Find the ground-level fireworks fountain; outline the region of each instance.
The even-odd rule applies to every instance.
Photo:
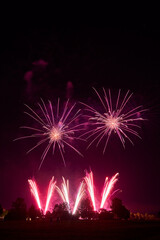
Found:
[[[31,119],[35,121],[35,126],[23,126],[22,128],[32,132],[26,136],[16,138],[19,139],[33,138],[40,139],[28,152],[29,152],[46,143],[39,167],[39,171],[42,164],[50,149],[54,155],[56,147],[58,148],[65,166],[66,166],[64,156],[66,146],[80,155],[83,156],[78,149],[74,147],[74,141],[77,140],[89,141],[88,148],[95,142],[97,142],[96,147],[104,140],[104,144],[103,153],[105,153],[110,137],[114,132],[117,135],[124,148],[125,146],[125,141],[127,140],[134,144],[129,135],[141,138],[137,130],[140,126],[137,124],[145,119],[140,115],[147,109],[143,109],[141,105],[129,108],[126,107],[132,96],[129,90],[121,100],[121,90],[119,90],[115,103],[112,101],[111,92],[109,89],[108,92],[103,88],[103,95],[102,98],[98,91],[94,88],[96,94],[101,104],[101,107],[87,105],[85,102],[80,104],[84,106],[83,113],[87,111],[87,114],[82,114],[79,107],[75,110],[76,103],[70,104],[68,99],[60,112],[60,103],[59,98],[56,107],[54,107],[50,100],[46,104],[41,98],[41,103],[38,103],[38,111],[36,111],[27,105],[27,111],[25,112]],[[95,193],[94,179],[92,171],[88,172],[86,170],[86,175],[80,183],[74,199],[71,196],[69,188],[69,180],[62,177],[62,182],[59,187],[53,176],[50,182],[48,188],[45,205],[41,203],[37,186],[34,180],[28,180],[31,191],[36,201],[38,207],[45,214],[50,208],[53,195],[55,196],[68,205],[70,213],[75,214],[79,206],[82,199],[87,195],[91,202],[94,212],[106,208],[107,202],[109,202],[109,198],[117,191],[113,191],[114,186],[118,179],[118,172],[110,179],[106,177],[101,195],[101,199],[99,200]],[[83,115],[83,121],[80,120]],[[86,132],[81,133],[84,129]],[[57,191],[58,196],[55,195]]]
[[[60,197],[60,199],[59,199],[57,195],[57,200],[59,201],[61,200],[69,206],[70,212],[74,215],[78,209],[80,203],[83,198],[88,195],[91,201],[93,208],[94,212],[100,209],[105,208],[105,204],[113,193],[117,191],[112,191],[116,182],[118,181],[118,173],[117,173],[109,180],[106,176],[104,186],[102,191],[101,202],[99,206],[96,206],[96,197],[94,189],[95,189],[93,178],[93,172],[91,171],[88,173],[86,170],[86,175],[82,181],[80,183],[76,194],[76,198],[71,200],[69,192],[69,180],[67,180],[63,176],[62,179],[61,187],[56,186],[56,182],[53,176],[49,183],[46,200],[45,207],[42,207],[41,200],[40,202],[39,192],[35,181],[30,179],[28,180],[30,188],[30,190],[34,197],[38,207],[44,214],[45,215],[46,213],[50,208],[51,199],[55,193],[54,189],[56,189],[58,194]],[[74,202],[72,210],[71,208],[71,202]]]

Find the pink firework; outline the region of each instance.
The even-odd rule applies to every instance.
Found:
[[[27,153],[31,152],[33,150],[39,146],[45,143],[47,143],[47,145],[41,157],[41,162],[39,168],[39,170],[48,152],[52,147],[52,149],[53,154],[54,154],[56,146],[58,147],[60,153],[63,160],[65,166],[64,154],[65,150],[65,146],[67,146],[76,152],[80,155],[83,156],[72,144],[72,141],[79,138],[75,136],[75,133],[80,130],[80,126],[82,126],[82,124],[75,124],[80,115],[80,109],[73,113],[76,103],[69,107],[69,101],[68,99],[61,115],[59,113],[59,98],[58,100],[57,109],[56,113],[54,113],[52,104],[49,100],[48,102],[48,106],[46,105],[42,99],[41,98],[42,104],[38,103],[41,113],[40,115],[27,105],[25,106],[28,108],[28,112],[25,112],[28,116],[34,120],[38,125],[39,126],[35,128],[28,126],[26,126],[20,127],[33,131],[33,134],[15,139],[16,140],[30,138],[40,138],[40,142],[39,140],[36,145],[31,148]]]
[[[96,211],[97,210],[95,201],[96,199],[94,191],[94,187],[93,176],[92,170],[89,174],[86,170],[86,175],[83,180],[80,184],[77,193],[72,212],[73,216],[75,214],[81,201],[85,194],[85,187],[87,187],[87,190],[89,194],[93,207],[94,211]],[[70,208],[69,189],[69,180],[65,180],[64,176],[63,178],[62,176],[62,182],[61,187],[60,189],[57,185],[56,187],[56,182],[53,176],[49,183],[44,211],[44,216],[49,209],[49,205],[54,192],[55,187],[60,196],[63,202],[67,203],[69,212],[71,212]],[[112,191],[115,184],[118,180],[118,173],[116,173],[110,180],[109,182],[108,177],[106,177],[102,194],[100,208],[104,208],[106,202],[114,193],[118,191],[119,190],[113,191],[115,192]],[[42,210],[42,208],[40,200],[37,186],[35,181],[34,181],[30,179],[28,180],[31,192],[33,194],[39,209]]]
[[[64,177],[62,177],[62,179],[61,190],[57,185],[56,188],[59,194],[63,201],[64,203],[65,201],[68,205],[69,206],[70,206],[69,193],[69,180],[67,179],[66,181]]]
[[[111,179],[112,180],[108,181],[108,177],[106,177],[103,190],[102,194],[101,205],[100,203],[100,208],[104,208],[104,206],[106,202],[109,198],[111,196],[113,188],[115,184],[118,180],[118,178],[117,178],[119,174],[120,173],[116,173]],[[87,187],[88,192],[90,196],[91,201],[93,206],[94,211],[96,211],[97,210],[95,202],[94,184],[93,181],[93,175],[92,170],[90,173],[86,172],[86,176],[84,177]],[[114,193],[118,191],[117,189]]]
[[[113,132],[117,134],[124,148],[125,146],[125,139],[127,139],[133,144],[132,140],[130,139],[129,134],[134,135],[140,138],[141,138],[135,128],[139,128],[138,124],[136,123],[145,119],[142,118],[138,116],[143,112],[147,110],[142,110],[142,106],[138,106],[128,111],[124,111],[126,105],[132,96],[132,92],[131,95],[128,90],[124,98],[120,104],[120,96],[121,90],[119,90],[116,103],[114,109],[113,106],[110,89],[107,96],[107,94],[104,88],[103,89],[104,95],[103,99],[97,91],[97,90],[93,88],[95,91],[105,111],[101,112],[100,112],[88,105],[83,103],[81,103],[87,107],[86,111],[87,110],[90,114],[88,115],[90,124],[93,128],[87,132],[82,135],[83,136],[88,135],[87,139],[92,139],[89,144],[88,147],[90,147],[96,140],[97,142],[96,146],[98,146],[102,139],[106,137],[105,146],[104,144],[103,154],[105,151],[110,137]]]
[[[79,187],[75,202],[72,214],[75,214],[79,205],[81,200],[84,196],[85,192],[84,187],[85,186],[84,181],[82,181]]]
[[[54,181],[54,177],[52,177],[52,179],[50,181],[48,188],[47,196],[45,208],[44,213],[45,215],[48,210],[50,202],[52,196],[56,185],[56,181]]]
[[[87,186],[87,189],[89,193],[90,197],[93,207],[94,211],[96,211],[95,197],[94,190],[94,188],[93,175],[92,170],[89,174],[86,170],[86,176],[84,178],[85,181]]]
[[[118,180],[117,177],[119,174],[120,173],[116,173],[111,179],[112,180],[108,181],[108,177],[106,177],[103,190],[102,194],[101,205],[100,203],[100,208],[104,208],[104,206],[107,200],[110,195],[113,188],[115,184]]]
[[[28,181],[30,188],[30,190],[33,195],[35,199],[39,209],[42,210],[41,204],[40,200],[37,186],[35,181],[34,181],[30,179]]]

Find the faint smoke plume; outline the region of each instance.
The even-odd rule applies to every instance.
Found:
[[[66,96],[67,100],[68,98],[72,98],[74,89],[73,85],[71,81],[69,81],[67,82],[66,91]]]
[[[31,99],[37,94],[35,93],[41,92],[42,88],[43,88],[44,91],[45,80],[46,68],[48,64],[49,63],[43,60],[44,59],[40,59],[38,60],[33,62],[32,65],[32,70],[27,71],[24,75],[24,79],[26,83],[25,94],[27,97],[27,98]]]

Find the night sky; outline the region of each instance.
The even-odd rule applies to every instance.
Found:
[[[158,24],[137,23],[131,24],[106,24],[93,26],[79,25],[66,26],[61,24],[50,26],[34,24],[30,25],[25,24],[23,28],[19,25],[12,24],[1,29],[1,71],[0,75],[1,83],[0,103],[1,115],[1,131],[0,146],[1,150],[0,165],[0,202],[4,208],[10,208],[13,201],[18,197],[24,197],[29,207],[34,201],[30,194],[27,179],[34,177],[44,198],[46,194],[46,188],[52,175],[60,182],[62,175],[70,179],[71,190],[73,194],[84,175],[84,170],[91,168],[94,174],[94,178],[97,196],[100,192],[106,175],[110,177],[119,172],[119,180],[115,187],[123,190],[116,196],[122,199],[125,206],[132,211],[147,212],[160,212],[160,178],[159,174],[160,166],[160,128],[159,124],[160,116],[160,29]],[[127,140],[125,150],[116,135],[112,136],[104,155],[102,154],[104,144],[96,149],[94,144],[88,151],[85,144],[77,141],[75,145],[84,155],[83,159],[67,147],[65,157],[67,167],[65,167],[58,151],[52,156],[51,151],[47,156],[40,170],[37,170],[40,162],[40,158],[44,148],[43,146],[26,155],[27,150],[31,148],[36,142],[31,139],[13,142],[15,138],[25,135],[28,132],[18,127],[34,123],[23,113],[26,109],[24,103],[37,110],[36,102],[43,98],[46,102],[48,98],[55,104],[59,96],[63,104],[68,95],[72,101],[82,101],[88,103],[94,103],[97,107],[100,103],[92,87],[102,93],[102,87],[111,89],[115,94],[120,87],[125,94],[128,89],[134,94],[130,102],[131,106],[142,105],[148,111],[142,116],[148,120],[141,122],[139,133],[143,140],[133,137],[134,147]],[[72,89],[68,87],[70,82]]]

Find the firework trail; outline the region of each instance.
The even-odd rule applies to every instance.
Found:
[[[87,186],[87,189],[89,193],[90,197],[93,207],[94,211],[96,211],[95,197],[94,190],[94,188],[93,175],[92,170],[89,174],[86,170],[86,176],[84,178],[85,181]]]
[[[112,180],[108,181],[108,177],[106,177],[103,190],[102,195],[101,203],[100,205],[100,209],[105,207],[104,206],[104,205],[106,201],[110,195],[113,188],[115,184],[118,180],[117,177],[119,174],[120,173],[116,173],[111,179]]]
[[[69,180],[67,179],[66,181],[64,177],[62,177],[62,180],[61,189],[57,186],[56,185],[56,190],[57,190],[59,194],[62,199],[62,201],[67,203],[68,205],[69,206],[70,206],[69,195]]]
[[[113,132],[117,134],[124,148],[125,146],[125,139],[128,139],[133,145],[133,143],[128,134],[134,135],[140,138],[141,138],[135,128],[140,128],[137,124],[138,120],[139,121],[145,120],[143,118],[139,117],[140,113],[141,113],[147,110],[143,110],[141,105],[134,108],[128,111],[124,112],[125,107],[128,102],[132,96],[133,94],[128,91],[127,92],[123,100],[121,102],[120,99],[121,90],[119,90],[116,102],[115,108],[113,108],[113,105],[111,96],[111,92],[110,89],[107,96],[107,94],[104,88],[103,87],[104,99],[102,99],[102,98],[95,88],[93,88],[95,91],[104,109],[104,112],[100,112],[88,105],[84,103],[81,103],[88,108],[85,109],[91,114],[88,115],[90,124],[90,125],[94,128],[81,135],[81,137],[86,135],[87,136],[88,134],[87,140],[92,139],[89,145],[87,146],[90,147],[96,140],[97,142],[96,146],[98,146],[104,137],[106,137],[105,147],[104,145],[103,153],[105,152],[109,139],[112,133]]]
[[[48,210],[50,202],[52,196],[56,185],[56,181],[54,181],[54,177],[52,177],[52,179],[50,181],[48,188],[47,196],[45,208],[44,213],[44,216]]]
[[[74,215],[76,212],[81,201],[85,194],[85,187],[86,185],[93,207],[94,211],[96,211],[95,196],[94,190],[93,175],[92,170],[89,174],[86,170],[86,175],[83,180],[80,184],[77,193],[72,213]],[[61,187],[60,189],[57,185],[56,187],[56,182],[53,176],[49,183],[47,194],[46,202],[44,212],[44,216],[48,210],[51,198],[53,194],[55,187],[56,189],[64,203],[67,203],[68,207],[68,211],[71,213],[70,207],[69,190],[69,180],[65,180],[65,179],[66,178],[62,177],[62,182]],[[112,190],[115,184],[118,180],[118,173],[116,173],[110,180],[109,182],[108,177],[106,177],[102,193],[102,197],[100,207],[100,209],[105,207],[104,206],[109,197],[119,190],[115,190],[112,194]],[[30,188],[31,193],[33,194],[39,209],[42,210],[42,208],[40,200],[37,186],[35,181],[34,181],[30,179],[28,181]]]
[[[30,188],[30,190],[33,195],[35,199],[39,209],[42,210],[42,209],[39,197],[38,189],[35,181],[34,181],[30,179],[28,181]]]
[[[47,142],[47,145],[41,157],[41,162],[39,168],[40,169],[43,162],[50,148],[52,147],[52,151],[54,155],[56,145],[57,145],[65,166],[64,151],[65,153],[65,144],[80,155],[83,156],[70,142],[76,139],[81,139],[77,137],[75,137],[75,133],[80,130],[79,127],[84,124],[75,124],[76,121],[81,114],[80,113],[80,109],[78,110],[71,116],[76,103],[74,103],[70,108],[69,105],[69,100],[67,100],[62,113],[60,116],[59,111],[59,98],[58,100],[56,113],[54,113],[52,104],[49,100],[48,103],[49,107],[47,109],[47,106],[41,98],[41,100],[42,104],[38,103],[41,113],[40,115],[27,105],[24,105],[28,108],[28,112],[25,112],[29,117],[36,121],[36,123],[40,126],[36,128],[35,128],[28,126],[22,126],[21,128],[27,129],[33,131],[33,134],[15,139],[16,140],[30,138],[40,138],[41,140],[37,142],[38,143],[27,152],[28,153],[30,152],[42,144],[46,142]]]
[[[63,176],[62,179],[61,190],[57,185],[56,188],[63,202],[66,202],[70,210],[70,206],[69,191],[69,180],[65,180],[65,179]],[[80,184],[76,197],[76,198],[74,206],[72,213],[72,214],[76,214],[74,213],[76,212],[80,202],[83,197],[85,192],[84,187],[85,185],[83,181]]]
[[[79,187],[75,202],[75,203],[72,214],[75,214],[79,205],[79,204],[85,193],[84,186],[85,186],[84,181],[82,181]]]

